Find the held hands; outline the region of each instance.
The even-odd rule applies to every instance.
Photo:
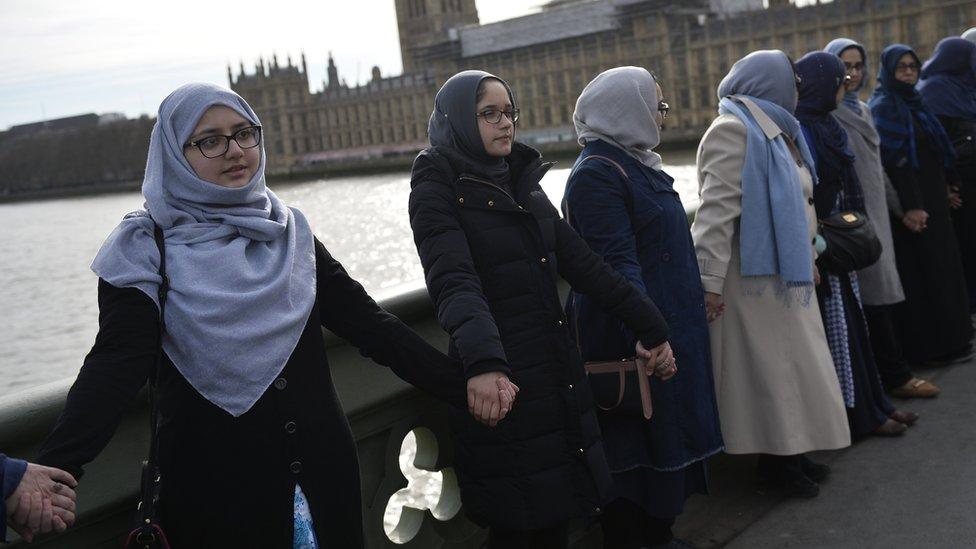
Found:
[[[653,375],[664,381],[668,380],[675,375],[677,371],[676,362],[673,352],[668,341],[648,351],[639,340],[636,345],[637,360],[642,363],[649,375]]]
[[[704,296],[707,320],[709,323],[719,318],[724,312],[725,306],[721,295],[711,292],[706,291]]]
[[[914,209],[906,212],[902,219],[903,224],[911,231],[918,233],[927,228],[927,220],[929,216],[927,212],[921,209]]]
[[[509,380],[506,374],[499,372],[487,372],[468,379],[467,384],[467,397],[469,412],[481,423],[493,427],[512,409],[519,388]]]
[[[73,488],[77,487],[77,482],[71,474],[59,469],[29,463],[21,481],[15,490],[6,500],[6,507],[8,523],[25,541],[31,542],[36,534],[54,531],[62,532],[74,523],[76,494]]]

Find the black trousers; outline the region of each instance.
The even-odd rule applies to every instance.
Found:
[[[863,308],[868,326],[870,341],[878,371],[885,389],[889,390],[902,386],[914,377],[904,356],[901,345],[896,334],[894,320],[894,305],[864,306]]]
[[[600,518],[603,535],[605,549],[635,549],[665,545],[674,538],[671,529],[675,521],[674,517],[666,518],[651,517],[638,505],[626,499],[618,498],[609,504]]]
[[[489,529],[487,545],[487,549],[566,549],[568,545],[568,523],[563,523],[552,527],[540,530],[524,531],[501,531],[493,528]]]

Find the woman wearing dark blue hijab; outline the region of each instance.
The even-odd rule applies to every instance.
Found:
[[[940,121],[953,145],[956,156],[955,171],[961,204],[955,201],[951,214],[962,259],[970,301],[970,312],[976,312],[976,44],[961,38],[950,37],[939,42],[932,56],[923,66],[918,87],[923,99]]]
[[[905,357],[915,363],[954,360],[969,354],[973,330],[962,264],[949,212],[949,190],[946,173],[952,166],[955,154],[951,143],[936,115],[929,107],[915,87],[919,77],[920,61],[914,51],[906,45],[896,44],[886,48],[882,54],[878,76],[878,85],[869,102],[881,141],[880,146],[883,166],[896,191],[904,216],[892,223],[897,263],[906,299],[896,312],[896,329],[903,344]]]
[[[816,290],[833,361],[843,393],[852,435],[861,436],[874,433],[887,436],[901,434],[917,417],[912,414],[896,411],[886,399],[870,347],[861,301],[856,272],[825,272]],[[824,219],[839,211],[865,211],[863,194],[854,167],[854,156],[849,149],[845,130],[831,114],[843,98],[845,90],[846,69],[838,56],[825,52],[810,52],[795,64],[801,81],[796,115],[814,158],[818,179],[814,192],[814,203],[818,219]]]

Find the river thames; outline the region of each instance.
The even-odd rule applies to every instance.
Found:
[[[106,236],[111,232],[125,213],[141,208],[142,198],[138,191],[71,198],[0,204],[0,307],[0,397],[26,388],[75,376],[97,333],[97,279],[88,267]],[[316,235],[345,267],[377,299],[396,292],[398,287],[422,280],[423,276],[409,227],[407,208],[409,173],[394,173],[270,185],[285,203],[304,211]],[[697,188],[692,150],[668,154],[665,170],[676,179],[675,185],[686,207],[697,204]],[[564,160],[551,170],[543,181],[544,190],[558,207],[572,160]]]

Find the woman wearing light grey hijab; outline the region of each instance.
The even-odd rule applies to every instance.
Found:
[[[619,67],[601,73],[585,87],[576,104],[574,122],[582,150],[566,186],[563,215],[596,253],[658,305],[672,330],[671,344],[678,364],[678,374],[650,381],[654,415],[649,421],[639,414],[603,413],[597,414],[614,483],[614,500],[605,507],[601,520],[606,548],[662,547],[672,541],[671,525],[682,512],[685,499],[693,493],[706,493],[705,460],[723,449],[713,385],[707,320],[704,313],[703,290],[684,206],[673,187],[673,179],[663,171],[661,157],[652,150],[660,143],[660,127],[669,109],[660,86],[645,68]],[[636,337],[603,311],[596,300],[580,292],[571,292],[566,309],[585,361],[604,361],[628,357]],[[595,398],[603,405],[612,404],[619,391],[617,380],[605,384],[591,375]]]
[[[59,465],[77,476],[110,440],[125,410],[147,379],[158,379],[158,458],[161,475],[160,523],[174,547],[318,547],[317,531],[326,546],[363,547],[362,509],[355,443],[334,391],[321,329],[328,328],[401,377],[463,408],[465,388],[456,363],[428,345],[393,316],[379,307],[315,238],[301,211],[288,207],[265,185],[261,122],[244,100],[230,90],[207,84],[190,84],[177,89],[162,102],[151,138],[143,189],[146,210],[127,215],[105,242],[91,266],[99,278],[100,330],[52,434],[41,447],[40,462]],[[168,292],[164,310],[158,301],[161,257],[153,236],[157,226],[163,235]],[[161,308],[165,325],[159,372],[155,372]],[[144,456],[134,455],[132,467]]]
[[[962,33],[961,38],[968,40],[972,42],[976,43],[976,27],[973,27]]]

